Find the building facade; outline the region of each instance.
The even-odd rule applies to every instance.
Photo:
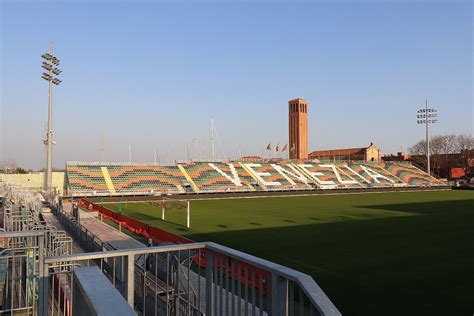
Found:
[[[308,158],[308,104],[306,100],[298,98],[289,101],[289,159],[304,159]]]
[[[322,160],[341,161],[359,161],[376,162],[381,160],[381,152],[379,148],[372,143],[368,147],[341,149],[326,150],[314,151],[309,154],[309,158],[314,159]]]

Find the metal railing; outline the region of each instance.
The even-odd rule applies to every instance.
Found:
[[[31,232],[0,233],[0,238],[6,240],[36,238],[36,246],[25,249],[10,248],[2,253],[1,262],[8,262],[11,271],[13,266],[16,272],[9,272],[6,283],[10,293],[15,293],[16,297],[8,296],[11,305],[4,305],[3,312],[30,309],[32,314],[38,305],[39,315],[71,315],[73,303],[72,296],[72,273],[76,267],[97,265],[133,308],[146,315],[324,315],[341,315],[337,309],[310,276],[280,265],[213,243],[200,243],[162,246],[139,249],[109,251],[48,257],[44,257],[44,232]],[[28,264],[32,267],[27,275],[19,275],[24,269],[17,267]]]
[[[72,239],[63,232],[40,221],[38,206],[22,208],[14,204],[3,207],[9,213],[5,218],[13,230],[20,229],[24,231],[0,232],[0,314],[23,313],[29,315],[73,315],[74,270],[78,267],[97,266],[130,305],[142,315],[341,315],[338,310],[313,279],[307,275],[289,268],[212,242],[169,245],[145,248],[106,251],[104,244],[67,213],[61,211],[61,206],[53,206],[53,212],[77,242],[90,252],[72,255]]]
[[[38,288],[42,274],[40,263],[44,261],[44,247],[45,241],[43,232],[26,231],[28,232],[16,232],[0,233],[0,240],[2,241],[0,253],[0,314],[11,314],[18,313],[26,315],[36,315],[38,310]]]
[[[340,315],[339,311],[311,277],[289,268],[213,243],[195,243],[153,247],[141,249],[121,250],[71,255],[45,258],[43,270],[45,275],[49,273],[52,291],[47,301],[54,301],[53,296],[58,296],[58,290],[54,288],[54,281],[52,275],[63,275],[72,280],[72,272],[76,266],[95,264],[106,274],[114,285],[122,294],[131,306],[147,315],[318,315]],[[69,300],[66,304],[60,302],[48,312],[52,315],[63,313],[62,306],[72,306],[73,302]],[[158,263],[158,258],[162,259],[161,264],[152,264],[153,260]],[[184,257],[190,260],[180,260]],[[202,261],[205,257],[205,267]]]
[[[85,251],[93,252],[98,251],[103,251],[105,248],[105,244],[96,235],[92,233],[86,228],[71,214],[63,211],[62,206],[53,206],[52,211],[59,221],[68,232],[74,239],[76,243],[80,245]]]

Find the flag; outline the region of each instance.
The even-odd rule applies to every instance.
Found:
[[[278,152],[279,150],[279,144],[277,144],[276,148],[275,146],[275,151]]]
[[[269,150],[273,149],[271,147],[271,142],[270,142],[267,147],[266,149]]]
[[[288,144],[285,144],[285,145],[282,150],[283,153],[285,151],[288,150]]]

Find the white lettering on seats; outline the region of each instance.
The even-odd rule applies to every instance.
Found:
[[[379,178],[382,179],[384,179],[392,183],[394,183],[396,182],[391,179],[387,178],[386,176],[382,175],[371,169],[363,165],[361,165],[361,168],[372,178],[373,178],[376,183],[380,183]]]
[[[233,164],[229,163],[228,165],[232,176],[230,176],[224,172],[214,164],[212,163],[208,163],[210,167],[211,167],[215,170],[221,175],[231,182],[235,185],[238,186],[242,186],[242,184],[240,178],[237,173],[235,168]]]
[[[248,170],[250,172],[265,186],[281,186],[281,183],[279,182],[268,182],[263,179],[263,177],[267,177],[271,176],[271,174],[267,172],[259,172],[253,169],[254,168],[260,168],[261,166],[261,164],[249,163],[244,163],[245,166]]]
[[[335,175],[337,179],[340,184],[358,184],[358,182],[353,180],[342,180],[341,176],[340,176],[339,172],[334,164],[323,164],[318,166],[322,167],[327,168],[333,169],[332,170]]]
[[[279,173],[289,182],[293,185],[297,184],[292,180],[295,179],[305,184],[309,183],[308,182],[308,181],[304,175],[300,172],[293,166],[289,164],[286,165],[294,172],[292,172],[286,169],[282,166],[274,164],[270,165]]]
[[[371,182],[365,178],[350,167],[347,165],[342,165],[341,168],[345,168],[351,172],[355,175],[362,179],[364,182],[369,183]]]
[[[302,169],[318,183],[318,184],[323,185],[333,185],[335,184],[334,181],[327,181],[319,179],[319,176],[323,176],[324,174],[321,172],[313,172],[308,170],[308,168],[314,167],[314,165],[308,164],[298,164],[298,166]]]

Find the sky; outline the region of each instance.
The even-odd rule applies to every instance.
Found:
[[[386,155],[404,150],[424,137],[424,127],[416,124],[416,111],[427,102],[439,112],[439,122],[431,127],[432,134],[455,133],[472,133],[473,129],[473,33],[473,1],[338,1],[26,1],[0,0],[1,53],[0,160],[14,159],[21,167],[39,169],[45,164],[44,136],[47,117],[48,85],[41,77],[41,55],[48,50],[48,41],[53,41],[54,54],[61,60],[61,85],[54,88],[54,167],[63,168],[66,161],[101,161],[101,146],[105,161],[128,161],[130,144],[133,162],[153,162],[155,146],[161,163],[185,158],[186,146],[188,156],[202,159],[211,157],[210,120],[214,119],[216,152],[219,158],[234,158],[238,155],[271,155],[265,149],[269,143],[285,145],[288,138],[288,100],[299,97],[309,101],[309,150],[368,146],[373,141]]]

